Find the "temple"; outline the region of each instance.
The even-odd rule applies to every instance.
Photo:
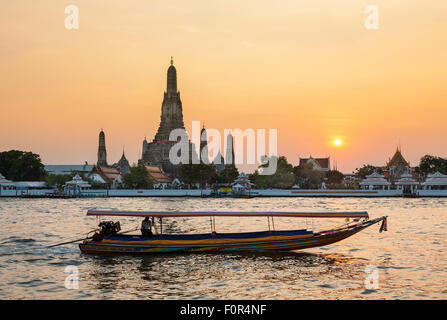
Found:
[[[385,189],[389,190],[391,185],[391,183],[385,179],[384,175],[377,173],[379,172],[375,172],[370,175],[367,175],[365,179],[362,180],[359,184],[362,189],[376,190],[379,189],[385,190]]]
[[[435,172],[434,174],[429,174],[427,177],[426,181],[421,184],[424,190],[443,190],[447,189],[447,175],[445,175],[439,172]]]
[[[101,130],[99,136],[98,156],[97,165],[107,166],[107,155],[105,143],[105,135],[102,129]]]
[[[0,172],[0,192],[1,194],[1,190],[14,190],[16,188],[16,184],[10,180],[7,180]]]
[[[78,173],[73,178],[72,180],[68,181],[64,184],[64,193],[71,194],[75,194],[83,191],[88,190],[92,187],[91,186],[88,182],[83,180]]]
[[[112,166],[107,164],[107,156],[105,142],[105,132],[101,129],[99,136],[98,155],[97,164],[93,166],[87,177],[93,180],[92,181],[103,184],[106,184],[108,187],[113,189],[118,187],[122,182],[122,175],[130,171],[130,167],[128,162],[124,154],[124,150],[121,158],[117,163]]]
[[[107,188],[116,189],[122,182],[122,176],[117,168],[111,166],[107,166],[95,165],[91,171],[88,176],[93,182],[95,182],[107,185]]]
[[[159,142],[169,141],[169,136],[172,130],[177,129],[185,129],[183,120],[182,103],[180,97],[180,93],[177,89],[177,74],[175,66],[174,68],[172,57],[171,58],[171,64],[167,72],[167,89],[164,94],[164,98],[162,104],[162,109],[161,120],[159,128],[155,136],[154,141]]]
[[[178,142],[169,140],[170,135],[172,130],[179,129],[185,130],[185,134],[187,134],[184,126],[182,104],[180,97],[180,93],[177,89],[177,72],[171,56],[171,63],[167,72],[167,88],[164,94],[161,111],[161,118],[158,130],[152,142],[143,141],[142,157],[139,162],[140,164],[160,167],[166,174],[172,177],[177,176],[178,166],[171,163],[169,156],[169,152],[172,146]],[[189,160],[193,159],[193,146],[189,140]]]
[[[225,155],[225,165],[235,165],[234,146],[233,144],[234,142],[233,136],[230,132],[227,136],[226,150]]]
[[[314,170],[323,171],[330,171],[330,157],[324,158],[314,158],[311,156],[308,158],[299,158],[299,164],[300,166],[306,163],[312,163],[313,167]]]
[[[146,169],[154,184],[154,188],[159,189],[163,189],[167,187],[171,182],[171,179],[168,177],[166,175],[160,167],[156,166],[145,166]]]
[[[401,178],[402,174],[412,174],[413,170],[410,166],[410,163],[406,161],[401,152],[400,146],[399,148],[398,146],[395,153],[393,156],[388,162],[384,168],[383,172],[384,170],[385,177],[389,178],[392,181],[396,181]]]
[[[204,125],[201,131],[200,151],[200,162],[207,164],[211,163],[210,162],[209,157],[207,135]]]
[[[124,153],[124,147],[123,150],[122,156],[118,162],[113,165],[113,167],[117,168],[120,172],[122,175],[126,174],[130,172],[130,165]]]
[[[398,190],[403,190],[404,195],[405,194],[413,194],[417,189],[419,185],[419,183],[413,176],[410,172],[405,172],[407,173],[402,174],[400,178],[395,184]]]
[[[214,167],[215,167],[217,172],[219,173],[225,169],[224,159],[219,149],[218,153],[212,163]]]

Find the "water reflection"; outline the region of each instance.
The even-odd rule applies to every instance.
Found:
[[[447,224],[442,218],[447,207],[447,199],[294,199],[257,198],[253,199],[151,199],[109,199],[36,200],[2,199],[0,219],[3,234],[0,238],[0,262],[2,275],[0,279],[0,297],[8,299],[16,298],[47,299],[85,298],[92,299],[179,299],[292,299],[315,298],[342,299],[347,298],[364,299],[447,298],[447,257],[444,248],[447,244]],[[79,238],[95,225],[95,219],[85,216],[86,210],[94,207],[101,209],[158,210],[261,210],[298,210],[307,211],[330,210],[367,210],[371,217],[389,215],[389,232],[381,233],[373,227],[337,244],[298,252],[228,253],[204,253],[128,256],[113,255],[101,256],[81,254],[76,244],[61,247],[44,248],[51,244]],[[163,233],[206,233],[210,231],[209,218],[185,219],[163,219]],[[217,232],[234,232],[267,230],[267,221],[263,219],[218,219],[216,223]],[[275,219],[276,229],[306,228],[317,229],[338,225],[339,221],[324,222],[319,220],[306,221],[289,219]],[[64,286],[66,265],[78,265],[80,273],[80,290],[67,291]],[[376,290],[365,290],[365,267],[374,266],[379,270],[380,288]],[[123,219],[122,224],[124,230],[140,225],[141,220]]]
[[[119,269],[123,258],[118,256],[97,256],[90,260],[90,267],[88,271],[89,275],[88,276],[89,281],[93,279],[94,287],[97,289],[102,290],[106,290],[115,289],[119,286],[119,282],[122,274]]]

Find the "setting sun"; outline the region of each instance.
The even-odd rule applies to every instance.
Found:
[[[334,140],[334,145],[336,146],[340,146],[342,143],[343,142],[339,139],[335,139],[337,140]]]

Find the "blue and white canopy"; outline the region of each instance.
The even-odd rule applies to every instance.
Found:
[[[268,217],[286,217],[309,218],[369,218],[368,213],[364,211],[358,212],[292,212],[284,211],[280,212],[276,211],[249,211],[245,212],[237,211],[119,211],[97,210],[88,210],[87,215],[90,216],[122,216],[145,217],[157,217],[161,218],[170,217],[207,217],[211,216],[218,217],[233,217],[237,216],[242,217],[259,217],[263,216]]]

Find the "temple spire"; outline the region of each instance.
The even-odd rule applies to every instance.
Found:
[[[177,94],[177,78],[176,69],[173,64],[173,59],[171,55],[171,64],[169,68],[168,67],[167,78],[167,93],[170,94]]]
[[[105,143],[105,135],[103,129],[101,129],[101,131],[99,135],[98,157],[97,165],[107,166],[107,155]]]
[[[209,161],[209,156],[207,142],[207,133],[204,125],[203,123],[203,127],[201,130],[200,152],[200,161],[206,164],[208,164],[210,160]]]

